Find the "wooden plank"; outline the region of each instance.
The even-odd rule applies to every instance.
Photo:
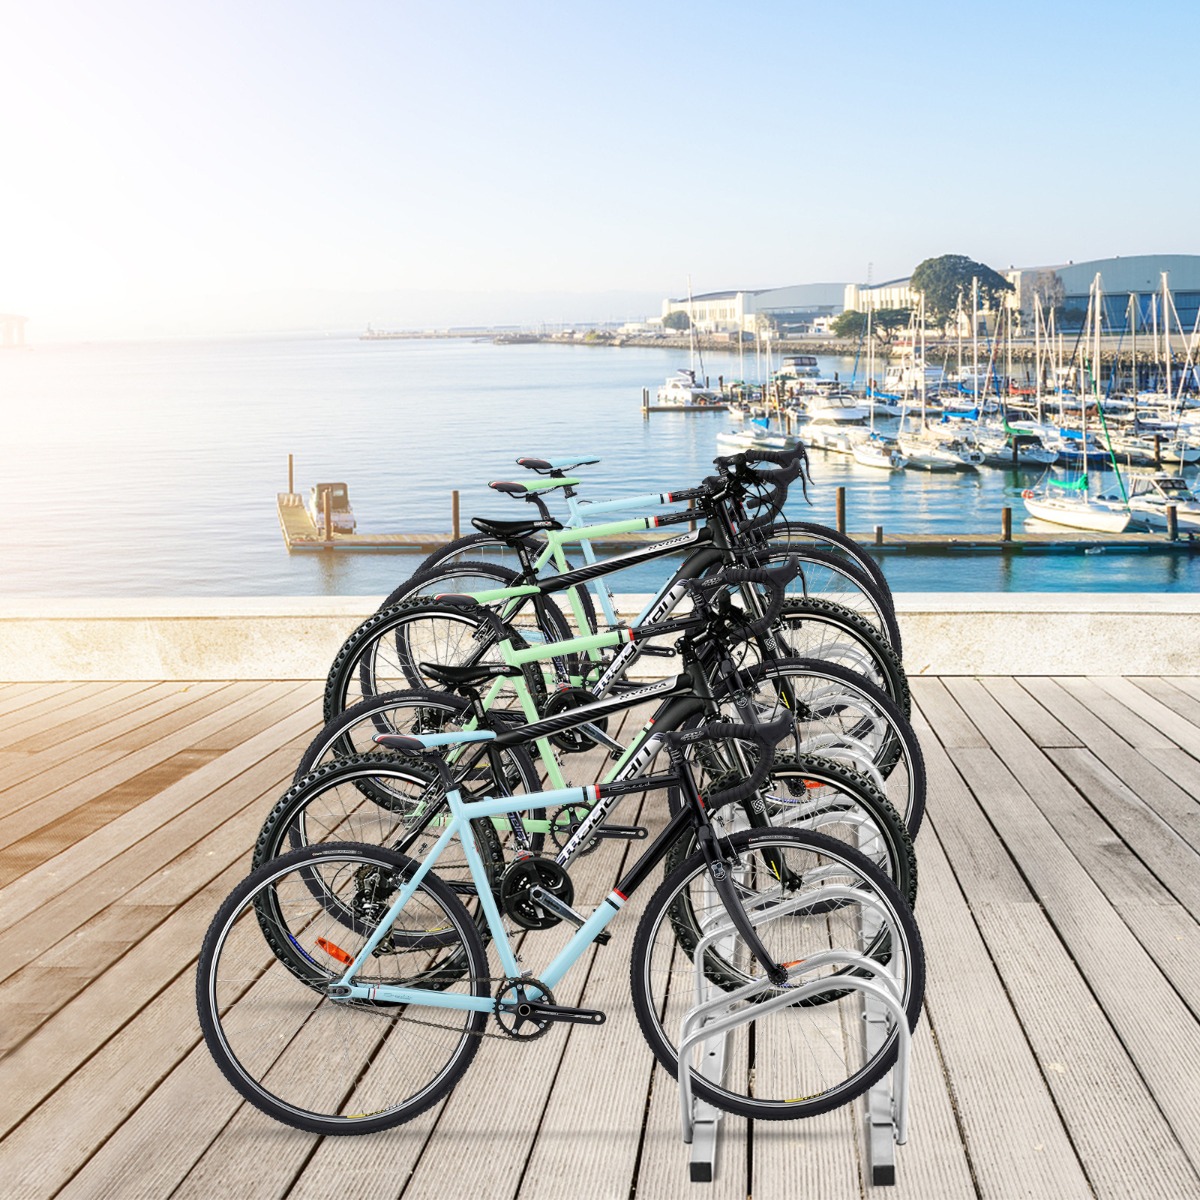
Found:
[[[120,736],[109,736],[102,745],[94,746],[86,731],[50,750],[29,757],[13,775],[6,789],[0,792],[0,810],[5,820],[33,804],[60,806],[52,811],[69,811],[71,799],[91,795],[100,769],[202,720],[205,716],[216,717],[216,724],[226,723],[220,718],[227,707],[250,703],[249,697],[262,693],[265,683],[202,685],[206,689],[183,705],[171,696],[164,697],[163,722],[151,721],[151,730],[142,725],[142,713],[127,713],[108,725],[108,730]],[[160,747],[159,754],[195,748],[199,733]],[[152,753],[125,765],[135,771],[158,760]],[[111,785],[125,777],[117,771],[96,786]],[[19,822],[15,836],[20,836],[37,826]],[[66,789],[82,780],[87,782],[68,796]],[[235,711],[250,711],[249,706]]]
[[[58,726],[69,720],[78,720],[85,717],[94,707],[105,705],[107,695],[118,701],[149,685],[128,683],[120,684],[106,681],[80,684],[63,693],[49,696],[27,705],[8,717],[0,731],[0,748],[10,749],[30,732],[45,726]]]
[[[102,691],[56,709],[31,722],[26,723],[9,731],[16,740],[9,742],[5,748],[22,753],[32,753],[54,747],[67,738],[77,736],[81,731],[92,730],[116,714],[141,709],[153,700],[155,684],[144,681],[99,685]]]
[[[182,750],[87,801],[22,838],[15,840],[0,850],[0,888],[6,885],[137,806],[166,788],[184,779],[193,772],[213,761],[219,754],[215,751]]]
[[[948,748],[969,747],[982,747],[987,745],[985,738],[947,694],[943,679],[926,677],[910,679],[914,702],[919,704],[931,726],[936,729],[936,735],[942,745]]]
[[[1194,756],[1200,758],[1200,729],[1191,721],[1128,681],[1118,677],[1102,677],[1097,681],[1109,695],[1158,730],[1159,734]]]
[[[247,871],[254,839],[266,811],[280,790],[280,775],[284,775],[307,739],[296,739],[238,777],[237,785],[217,792],[88,877],[56,899],[45,921],[24,921],[5,933],[15,938],[35,926],[39,940],[61,934],[61,939],[19,969],[10,972],[0,985],[0,1002],[11,1003],[15,1012],[0,1031],[0,1050],[10,1049],[171,916],[173,909],[233,861]],[[85,927],[83,943],[66,928],[72,919]],[[117,897],[103,909],[96,906],[119,889]],[[32,938],[21,947],[28,956]],[[224,819],[232,807],[236,820]],[[65,910],[63,900],[75,901]]]
[[[1013,721],[1017,723],[1036,746],[1043,748],[1055,747],[1080,746],[1084,744],[1078,735],[1059,720],[1011,677],[990,677],[979,680]]]
[[[981,1200],[1009,1200],[1013,1196],[1092,1198],[1086,1176],[974,920],[958,880],[971,877],[960,865],[957,880],[941,842],[942,831],[955,827],[960,814],[941,811],[921,837],[922,888],[937,899],[917,906],[927,959],[926,1010],[951,1082],[958,1121],[977,1193]]]
[[[1134,749],[1088,709],[1048,680],[1027,679],[1024,686],[1061,710],[1064,716],[1083,736],[1087,745],[1114,775],[1130,788],[1189,845],[1200,849],[1200,764],[1176,748],[1160,749],[1144,754]]]
[[[1115,1032],[1096,1005],[1090,989],[1046,919],[1039,904],[1032,902],[1022,905],[974,905],[975,916],[1063,1118],[1097,1197],[1109,1200],[1157,1200],[1165,1196],[1200,1195],[1200,1178],[1164,1119],[1156,1101]],[[1121,1097],[1119,1121],[1096,1104],[1097,1093],[1103,1089]]]
[[[1091,750],[1065,748],[1049,752],[1051,759],[1184,907],[1195,916],[1200,916],[1200,854],[1147,804],[1139,794],[1120,780]],[[1200,836],[1200,811],[1192,812],[1192,837]]]
[[[1200,1027],[1146,952],[1021,787],[992,751],[964,749],[955,754],[955,763],[1009,849],[1020,862],[1023,875],[1063,941],[1141,1073],[1189,1158],[1200,1164]],[[1136,990],[1128,986],[1131,978],[1139,980]]]
[[[47,892],[87,870],[93,870],[138,841],[216,788],[255,764],[279,744],[300,735],[313,726],[310,699],[315,684],[285,685],[277,693],[277,704],[259,712],[264,722],[271,722],[236,749],[196,771],[186,779],[168,788],[151,800],[29,872],[0,891],[0,930],[26,915]]]
[[[1181,687],[1179,677],[1170,678],[1158,677],[1127,677],[1127,681],[1152,697],[1195,726],[1200,726],[1200,699],[1190,694]]]
[[[1057,680],[1060,686],[1129,743],[1139,750],[1146,751],[1174,748],[1176,743],[1153,724],[1142,719],[1125,704],[1114,698],[1096,679],[1076,677],[1064,677]]]

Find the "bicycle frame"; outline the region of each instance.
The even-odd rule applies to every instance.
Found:
[[[503,797],[467,802],[455,787],[445,795],[451,810],[451,821],[411,877],[407,880],[376,929],[328,995],[336,999],[358,999],[491,1013],[496,1010],[494,998],[388,985],[359,985],[352,981],[390,931],[399,914],[455,836],[462,845],[501,965],[507,977],[518,977],[522,972],[508,939],[485,866],[469,832],[469,821],[547,808],[560,804],[589,803],[602,799],[606,784],[553,790],[516,797]],[[687,824],[707,825],[690,776],[685,770],[641,779],[639,790],[680,785],[688,800],[641,856],[537,978],[551,989],[561,980],[663,858]]]

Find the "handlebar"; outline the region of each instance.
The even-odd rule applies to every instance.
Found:
[[[747,799],[755,793],[762,784],[772,764],[774,747],[795,728],[793,715],[786,713],[769,724],[756,725],[728,722],[715,722],[698,729],[663,734],[664,741],[675,745],[693,743],[698,741],[735,740],[756,742],[761,751],[749,776],[741,783],[709,795],[705,802],[710,810]]]
[[[723,590],[742,584],[760,584],[767,590],[766,611],[755,620],[734,625],[730,632],[735,632],[738,641],[765,635],[778,617],[786,595],[786,587],[799,573],[799,558],[793,555],[775,567],[763,568],[726,568],[707,578],[686,581],[700,615],[709,623],[715,619],[710,600]]]

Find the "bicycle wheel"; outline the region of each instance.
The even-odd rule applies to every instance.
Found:
[[[912,838],[918,833],[925,812],[927,781],[922,750],[910,722],[885,692],[846,667],[811,658],[779,658],[759,662],[714,687],[714,698],[725,720],[767,724],[787,711],[795,715],[796,733],[777,747],[777,754],[829,756],[865,774],[901,814]],[[706,743],[697,743],[697,762],[705,764]],[[709,772],[726,769],[718,762]]]
[[[786,600],[773,628],[773,653],[760,653],[761,660],[766,661],[773,657],[812,658],[848,668],[884,691],[908,720],[911,713],[911,696],[903,666],[892,648],[872,626],[852,612],[838,605],[819,600]]]
[[[867,573],[842,555],[809,549],[798,549],[786,545],[770,544],[754,551],[755,560],[763,566],[775,565],[795,556],[799,561],[799,574],[786,590],[790,602],[818,601],[834,604],[856,615],[870,627],[898,658],[900,654],[900,631],[890,598],[883,595]]]
[[[475,534],[445,548],[448,553],[435,552],[424,561],[410,579],[395,589],[380,606],[380,610],[419,595],[430,596],[452,591],[471,592],[490,588],[510,586],[524,569],[518,553],[507,544],[485,534]],[[559,640],[568,635],[559,630],[569,627],[574,616],[565,597],[560,602],[549,596],[536,598],[538,623],[542,628],[547,640]],[[593,598],[586,587],[580,587],[576,592],[589,629],[580,632],[595,632],[598,628]],[[535,559],[544,547],[533,538],[523,540],[531,559]],[[507,581],[500,582],[502,572],[508,575]],[[549,571],[557,570],[551,563]]]
[[[790,830],[766,829],[737,833],[724,844],[723,860],[742,902],[772,957],[789,968],[789,987],[775,989],[728,920],[701,853],[683,862],[656,890],[638,926],[631,959],[632,1000],[643,1032],[661,1066],[677,1077],[683,1019],[703,995],[713,1017],[739,1015],[746,1019],[725,1033],[724,1072],[720,1079],[705,1078],[691,1057],[690,1074],[693,1093],[723,1109],[753,1118],[779,1120],[813,1116],[849,1102],[883,1076],[897,1057],[899,1028],[891,1019],[878,1049],[867,1044],[860,985],[880,980],[880,967],[890,974],[910,1029],[917,1023],[924,985],[924,954],[914,919],[894,887],[863,855],[830,837]],[[685,900],[713,938],[701,956],[704,981],[696,981],[694,961],[679,946],[671,914]],[[771,1001],[810,981],[817,990],[791,1003]],[[705,989],[715,974],[726,982]]]
[[[252,864],[254,868],[289,851],[335,842],[350,842],[392,847],[421,860],[444,830],[447,814],[434,815],[445,793],[435,773],[408,757],[373,753],[334,761],[323,765],[291,787],[272,809],[256,840]],[[438,861],[438,874],[470,910],[481,929],[486,923],[461,843],[455,840],[447,846]],[[475,844],[491,876],[498,879],[506,859],[500,837],[489,819],[471,822]]]
[[[467,699],[450,693],[419,690],[386,693],[364,699],[327,723],[304,751],[293,777],[294,784],[327,762],[363,754],[386,754],[374,741],[375,736],[384,732],[412,735],[444,732],[462,728],[472,717],[472,705]],[[521,746],[498,748],[487,746],[464,754],[451,751],[451,758],[464,764],[455,774],[463,791],[469,796],[517,794],[539,790],[542,781],[530,754]],[[393,807],[386,777],[376,780],[367,777],[360,785],[364,793],[385,807]],[[501,727],[509,727],[516,719],[516,715],[500,711],[488,717]],[[397,800],[402,805],[408,804],[405,796]]]
[[[875,558],[858,542],[834,528],[813,522],[793,521],[784,517],[767,531],[766,540],[797,548],[814,545],[831,552],[845,555],[870,576],[878,590],[894,611],[894,603],[890,586],[881,567]],[[895,648],[900,651],[899,645],[895,643]]]
[[[709,816],[717,830],[729,836],[739,828],[769,826],[817,832],[838,839],[863,853],[896,887],[910,907],[915,906],[917,894],[917,861],[913,841],[899,812],[864,776],[818,754],[796,757],[776,751],[764,783],[751,800],[712,811]],[[711,796],[742,783],[746,771],[737,768],[709,781],[702,770],[693,770],[702,793]],[[692,833],[677,840],[666,857],[667,871],[672,870],[697,849]],[[700,938],[700,923],[690,913],[676,928],[685,951],[691,954]],[[720,751],[721,743],[707,743]]]
[[[374,614],[354,631],[340,649],[328,674],[324,696],[324,718],[327,722],[364,698],[412,688],[438,689],[435,682],[424,674],[420,664],[426,662],[448,666],[502,662],[495,631],[483,614],[434,600],[420,599]],[[545,681],[540,662],[522,668],[522,676],[538,708],[545,702]],[[518,695],[506,680],[492,705],[499,709],[519,707]],[[510,639],[518,649],[526,646],[522,638],[513,630]]]
[[[474,1057],[486,1019],[485,1012],[331,999],[326,993],[373,934],[397,890],[417,863],[382,847],[334,843],[293,853],[265,864],[237,886],[218,911],[205,937],[197,968],[197,1009],[206,1045],[224,1075],[245,1099],[272,1117],[295,1128],[323,1134],[362,1134],[398,1125],[425,1110],[449,1093]],[[486,951],[469,915],[445,884],[430,873],[396,920],[395,935],[384,940],[355,980],[364,984],[425,987],[439,996],[486,997],[489,993]],[[324,894],[341,898],[356,920],[342,921],[313,893],[312,878],[319,876]],[[357,902],[366,877],[375,885],[370,907]]]

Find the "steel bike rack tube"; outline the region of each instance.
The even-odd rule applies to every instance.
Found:
[[[693,1099],[690,1063],[694,1048],[701,1047],[700,1075],[719,1086],[724,1070],[726,1035],[731,1029],[830,989],[855,990],[863,994],[868,1056],[872,1056],[882,1048],[893,1024],[898,1033],[897,1061],[893,1069],[893,1098],[882,1084],[870,1089],[868,1103],[868,1144],[874,1183],[894,1183],[894,1166],[874,1145],[886,1134],[888,1143],[905,1144],[907,1131],[911,1037],[900,984],[888,969],[869,957],[847,950],[832,950],[811,956],[789,972],[789,981],[826,966],[847,966],[867,972],[871,977],[825,976],[789,988],[749,1009],[708,1020],[710,1015],[764,991],[766,980],[755,980],[736,990],[705,1000],[704,956],[713,945],[735,931],[728,918],[703,935],[693,955],[697,1004],[683,1016],[678,1056],[678,1077],[683,1141],[692,1145],[691,1180],[711,1181],[721,1110],[710,1104]],[[894,938],[897,934],[882,903],[873,894],[840,885],[826,885],[779,904],[767,898],[748,910],[755,927],[824,900],[851,899],[866,907],[872,937],[886,924]]]

